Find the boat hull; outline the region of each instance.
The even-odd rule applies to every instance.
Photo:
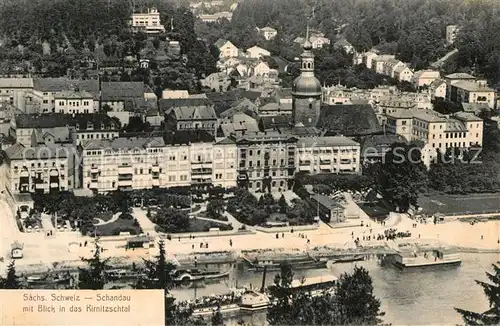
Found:
[[[194,316],[210,316],[219,308],[215,307],[209,307],[207,308],[198,308],[200,309],[195,308],[192,314]],[[220,310],[219,311],[223,314],[230,314],[235,313],[240,311],[240,306],[237,304],[232,304],[230,305],[224,305],[220,306]]]
[[[315,269],[319,269],[326,268],[327,266],[327,261],[321,261],[319,262],[313,262],[294,264],[293,262],[289,262],[290,266],[291,266],[292,270]],[[262,272],[266,266],[267,271],[280,271],[281,269],[281,264],[270,264],[268,265],[254,265],[248,268],[249,271],[253,271]]]
[[[410,264],[402,263],[398,261],[394,261],[393,264],[397,267],[401,269],[408,269],[428,267],[443,266],[457,266],[461,265],[462,261],[460,260],[454,260],[450,261],[438,261],[434,262],[418,263]]]

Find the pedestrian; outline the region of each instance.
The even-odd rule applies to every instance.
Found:
[[[80,243],[80,247],[82,247],[82,243]]]
[[[195,247],[193,243],[192,245],[192,249],[194,250],[194,246]]]
[[[363,236],[363,241],[365,241],[365,236]]]
[[[294,233],[294,231],[292,227],[291,229],[291,233]]]
[[[307,244],[310,244],[310,239],[308,239],[307,242]]]
[[[276,235],[276,239],[279,239],[279,236],[277,232]]]
[[[200,248],[203,248],[203,243],[201,242],[200,244]]]
[[[282,233],[282,238],[284,238],[284,233]]]
[[[232,247],[233,242],[232,242],[231,238],[229,241],[230,247]]]
[[[181,239],[179,235],[178,239],[179,243]]]
[[[481,240],[483,240],[483,235],[481,235]]]
[[[421,235],[419,233],[418,237],[420,240]]]
[[[208,250],[208,241],[205,245]]]
[[[87,245],[87,241],[85,241],[84,244],[85,248]]]

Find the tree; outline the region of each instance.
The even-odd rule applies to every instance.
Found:
[[[478,313],[456,308],[455,309],[462,317],[466,325],[496,325],[500,324],[500,268],[495,264],[493,264],[494,273],[485,272],[491,283],[484,282],[476,280],[476,283],[483,287],[486,296],[489,302],[489,309],[482,313]]]
[[[224,202],[220,199],[213,199],[209,201],[207,205],[207,213],[210,218],[212,218],[217,219],[222,212],[224,208]]]
[[[381,322],[379,317],[384,315],[380,311],[380,301],[373,295],[373,289],[372,280],[368,272],[362,267],[356,266],[352,274],[343,273],[338,281],[336,288],[335,295],[342,319],[341,324],[360,325],[375,325]]]
[[[356,267],[352,274],[343,273],[334,289],[334,293],[327,291],[318,296],[312,296],[307,291],[295,290],[290,289],[293,276],[290,266],[282,265],[280,274],[275,277],[275,284],[270,287],[271,295],[276,299],[268,310],[267,319],[270,325],[375,325],[381,322],[380,318],[383,314],[380,310],[380,301],[373,294],[372,280],[365,269]]]
[[[395,143],[386,154],[382,162],[378,171],[378,183],[379,191],[396,207],[403,212],[407,211],[410,206],[416,204],[419,193],[426,190],[428,183],[427,170],[421,159],[421,152],[419,147],[415,144]]]
[[[193,324],[200,325],[205,325],[200,319],[191,318],[192,313],[192,309],[188,308],[184,309],[175,304],[175,299],[169,296],[169,292],[173,285],[173,274],[176,268],[174,264],[166,261],[166,253],[164,241],[160,240],[158,244],[159,251],[155,260],[144,260],[145,266],[142,270],[142,275],[133,287],[136,289],[160,289],[164,291],[165,299],[165,325],[189,325]]]
[[[278,202],[278,204],[280,208],[280,213],[285,214],[286,214],[288,209],[288,205],[286,200],[283,194],[282,194]]]
[[[213,326],[220,325],[224,325],[223,318],[222,314],[220,310],[220,307],[218,307],[218,308],[213,314],[211,319],[211,323]]]
[[[0,277],[0,289],[21,289],[22,287],[16,275],[15,264],[14,260],[13,260],[9,263],[8,267],[7,274],[6,278]]]
[[[99,244],[99,238],[96,238],[94,243],[95,247],[94,253],[92,258],[89,259],[81,257],[82,261],[86,262],[88,266],[86,269],[82,268],[79,268],[79,281],[78,288],[83,289],[96,290],[103,289],[105,284],[107,283],[106,272],[109,268],[108,261],[109,263],[109,258],[105,259],[101,259],[101,254],[102,248]]]

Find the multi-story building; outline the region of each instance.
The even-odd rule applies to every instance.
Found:
[[[215,46],[219,49],[220,53],[220,58],[223,59],[233,58],[238,57],[239,53],[239,49],[229,41],[224,39],[220,39],[215,42]]]
[[[94,101],[99,101],[99,84],[97,80],[73,80],[62,78],[42,78],[33,80],[33,89],[30,95],[32,98],[32,104],[29,112],[48,113],[56,112],[55,105],[55,98],[56,94],[66,91],[75,91],[75,90],[88,92],[94,96]]]
[[[273,28],[267,26],[262,28],[257,28],[258,33],[263,36],[266,40],[271,40],[276,37],[277,33],[277,30]]]
[[[490,109],[494,109],[495,107],[496,94],[494,90],[488,87],[486,81],[477,81],[458,80],[452,81],[447,85],[449,90],[447,90],[448,100],[459,104],[464,103],[487,103]]]
[[[97,101],[94,102],[94,96],[88,92],[84,91],[62,91],[64,92],[59,92],[54,95],[55,105],[55,112],[60,113],[70,114],[89,113],[93,113],[98,112],[99,108],[99,102]]]
[[[416,88],[418,88],[431,85],[434,81],[439,79],[440,77],[440,73],[439,71],[431,70],[419,70],[414,73],[411,79],[411,81]]]
[[[217,128],[217,122],[218,122],[213,103],[208,98],[190,98],[186,99],[163,99],[159,101],[160,109],[166,114],[165,125],[165,129],[168,131],[183,130],[206,130],[213,134]]]
[[[225,187],[234,187],[236,183],[236,145],[234,141],[226,140],[215,141],[213,136],[204,132],[180,131],[174,133],[168,133],[163,137],[139,138],[119,138],[112,140],[95,140],[83,145],[81,165],[80,169],[84,188],[99,192],[107,192],[119,189],[139,189],[162,188],[193,185],[197,186],[218,185]]]
[[[247,133],[243,136],[236,139],[236,143],[238,151],[238,172],[237,181],[239,186],[242,186],[254,191],[258,190],[271,189],[271,191],[284,191],[292,188],[296,169],[295,155],[296,151],[298,138],[291,135],[274,132]]]
[[[307,172],[311,174],[324,173],[351,173],[355,174],[360,173],[360,144],[346,137],[340,136],[330,136],[326,137],[307,137],[299,139],[297,143],[296,158],[296,167],[298,172]]]
[[[145,13],[133,13],[131,19],[131,24],[133,29],[139,31],[144,31],[147,33],[151,34],[165,32],[165,28],[161,23],[160,14],[156,8],[151,8]]]
[[[0,78],[0,103],[7,103],[13,105],[21,111],[26,113],[25,109],[26,95],[32,92],[33,88],[33,78]]]
[[[408,141],[415,140],[420,140],[427,144],[432,148],[445,152],[447,148],[468,148],[482,145],[483,131],[483,120],[469,113],[461,112],[448,116],[443,115],[431,110],[403,110],[392,114],[387,114],[386,130],[405,137]]]
[[[395,60],[395,55],[377,55],[372,58],[371,67],[371,69],[377,73],[382,74],[384,74],[386,63],[390,61],[391,60]]]
[[[47,193],[68,190],[68,173],[69,175],[68,149],[61,147],[26,147],[17,143],[5,150],[5,161],[2,167],[2,182],[8,194],[12,197],[18,194],[25,193]]]
[[[32,146],[32,135],[37,130],[44,130],[45,132],[61,134],[55,130],[58,128],[70,128],[73,134],[72,138],[74,145],[79,145],[81,141],[85,140],[100,139],[111,139],[117,137],[121,125],[114,119],[104,114],[77,114],[73,115],[69,114],[52,113],[50,114],[29,114],[17,115],[11,122],[11,126],[9,132],[11,136],[15,138],[17,142],[25,146]],[[56,143],[58,141],[56,136]]]

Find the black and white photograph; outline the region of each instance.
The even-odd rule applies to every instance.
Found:
[[[500,325],[500,21],[500,0],[0,0],[0,316],[0,325],[118,325],[129,326],[198,325],[254,326],[293,325]]]

